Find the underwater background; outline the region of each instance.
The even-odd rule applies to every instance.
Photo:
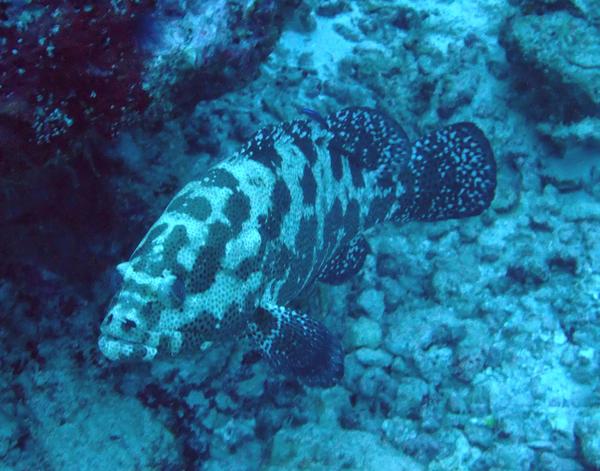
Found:
[[[167,0],[29,1],[0,1],[0,470],[567,470],[600,470],[600,3],[596,0],[423,0],[327,0]],[[136,363],[109,362],[97,348],[99,328],[116,288],[115,266],[129,257],[178,189],[212,164],[236,152],[249,137],[264,126],[300,118],[305,107],[326,115],[350,106],[368,106],[382,111],[401,124],[411,139],[460,120],[476,122],[492,144],[498,167],[497,193],[491,207],[479,217],[451,221],[378,226],[366,235],[372,249],[360,273],[340,286],[319,285],[299,304],[343,342],[345,373],[340,385],[317,389],[274,373],[245,340],[231,339],[196,355]]]

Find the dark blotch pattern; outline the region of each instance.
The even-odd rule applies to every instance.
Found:
[[[247,195],[240,191],[237,191],[228,198],[223,212],[230,222],[232,233],[234,236],[240,233],[243,223],[249,218],[250,212],[250,201]]]
[[[266,253],[262,269],[266,280],[281,280],[285,274],[287,269],[296,257],[296,256],[285,244],[281,243],[276,244],[272,243]],[[294,292],[294,286],[292,286],[286,281],[284,288],[280,289],[278,302],[282,304],[282,300],[290,300],[293,296],[289,295]]]
[[[333,176],[337,181],[341,180],[343,173],[342,158],[342,154],[339,149],[339,147],[334,144],[332,139],[328,147],[330,155],[330,162]]]
[[[343,241],[343,244],[347,242],[355,236],[358,232],[360,225],[360,207],[356,199],[351,199],[348,203],[344,217],[344,227],[346,231]]]
[[[199,293],[208,290],[214,281],[217,273],[221,266],[221,261],[222,253],[218,248],[207,246],[202,246],[198,252],[198,255],[194,263],[191,273],[189,284],[189,290],[193,293]]]
[[[208,187],[213,186],[221,188],[228,188],[232,190],[236,190],[239,183],[235,176],[229,172],[223,169],[219,168],[213,168],[208,171],[205,177],[207,181],[202,180],[201,183],[204,186]]]
[[[297,146],[312,166],[317,161],[317,154],[312,135],[311,129],[305,121],[295,121],[288,124],[282,129],[290,135],[295,146]],[[293,130],[296,128],[297,132]]]
[[[144,257],[139,266],[133,266],[137,270],[139,269],[147,272],[150,276],[160,276],[165,268],[169,268],[176,276],[184,276],[186,272],[185,268],[177,261],[177,255],[181,248],[189,244],[186,227],[180,224],[175,226],[167,236],[164,242],[162,259],[158,261],[154,261]]]
[[[350,170],[352,182],[355,188],[363,188],[365,185],[363,173],[362,169],[359,166],[350,164]]]
[[[334,202],[331,209],[328,213],[325,218],[323,232],[323,240],[328,242],[335,243],[337,231],[343,226],[343,212],[341,203],[339,199],[335,198]]]
[[[291,195],[289,189],[286,184],[282,179],[278,179],[274,187],[272,197],[273,205],[276,210],[280,215],[282,219],[289,211],[291,204]]]
[[[191,197],[184,195],[174,199],[167,208],[167,212],[178,212],[187,214],[199,221],[204,221],[211,215],[211,206],[209,201],[204,197]]]
[[[204,340],[215,340],[216,327],[217,319],[208,311],[201,311],[195,318],[188,323],[181,327],[181,331],[183,339],[182,346],[182,350],[187,351],[197,348]]]
[[[219,337],[229,337],[233,334],[239,333],[244,327],[247,321],[239,304],[235,302],[233,302],[225,309],[224,314],[219,327],[220,329]]]
[[[262,163],[269,168],[274,171],[281,168],[282,159],[275,148],[275,140],[281,132],[281,127],[271,125],[265,128],[255,134],[242,150],[241,153],[249,158],[258,162]]]
[[[235,274],[237,278],[245,282],[251,275],[259,270],[260,266],[261,257],[248,257],[240,262],[238,266],[236,267]]]
[[[145,325],[146,329],[151,330],[155,328],[160,318],[160,312],[164,309],[161,303],[157,301],[152,301],[144,304],[140,311],[141,316],[145,321]]]
[[[283,180],[279,179],[275,184],[271,197],[272,206],[266,218],[259,218],[261,234],[264,238],[271,240],[278,238],[281,232],[281,227],[284,217],[289,211],[291,203],[291,195],[287,186]]]
[[[225,246],[227,242],[231,237],[231,231],[228,226],[220,222],[216,222],[210,225],[206,242],[200,249],[191,271],[189,281],[189,291],[193,293],[199,293],[208,290],[213,283],[217,273],[221,268],[221,261],[225,251]]]
[[[299,230],[295,241],[296,247],[296,251],[299,256],[296,261],[291,276],[295,276],[301,283],[305,283],[310,276],[315,264],[315,251],[317,247],[317,237],[318,223],[315,216],[301,219]]]
[[[303,201],[305,205],[314,205],[316,198],[316,181],[313,173],[309,165],[305,165],[302,178],[300,183],[303,193]]]
[[[206,245],[218,247],[222,247],[223,251],[226,244],[231,238],[232,235],[229,226],[221,222],[215,222],[209,226],[209,230],[208,235],[206,241]]]

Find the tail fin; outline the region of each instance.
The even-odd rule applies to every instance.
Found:
[[[407,169],[409,174],[405,176],[406,187],[405,200],[392,219],[403,220],[435,221],[455,218],[461,218],[478,215],[488,208],[494,197],[496,185],[496,165],[491,147],[483,132],[473,123],[461,122],[447,127],[424,136],[414,143]]]

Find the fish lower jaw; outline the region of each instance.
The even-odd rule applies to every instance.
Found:
[[[157,348],[140,343],[130,342],[104,334],[101,334],[98,343],[99,348],[105,357],[112,361],[125,360],[136,360],[151,361],[157,354]]]

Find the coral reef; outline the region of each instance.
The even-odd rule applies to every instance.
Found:
[[[86,5],[76,2],[41,2],[5,9],[5,18],[0,25],[2,69],[0,73],[0,106],[2,146],[1,163],[1,176],[6,177],[24,167],[45,163],[56,155],[53,151],[73,152],[75,143],[95,136],[112,137],[123,124],[133,121],[133,112],[142,112],[148,104],[148,97],[141,84],[143,64],[133,33],[140,16],[152,9],[153,2],[149,0],[119,2],[101,1]]]

